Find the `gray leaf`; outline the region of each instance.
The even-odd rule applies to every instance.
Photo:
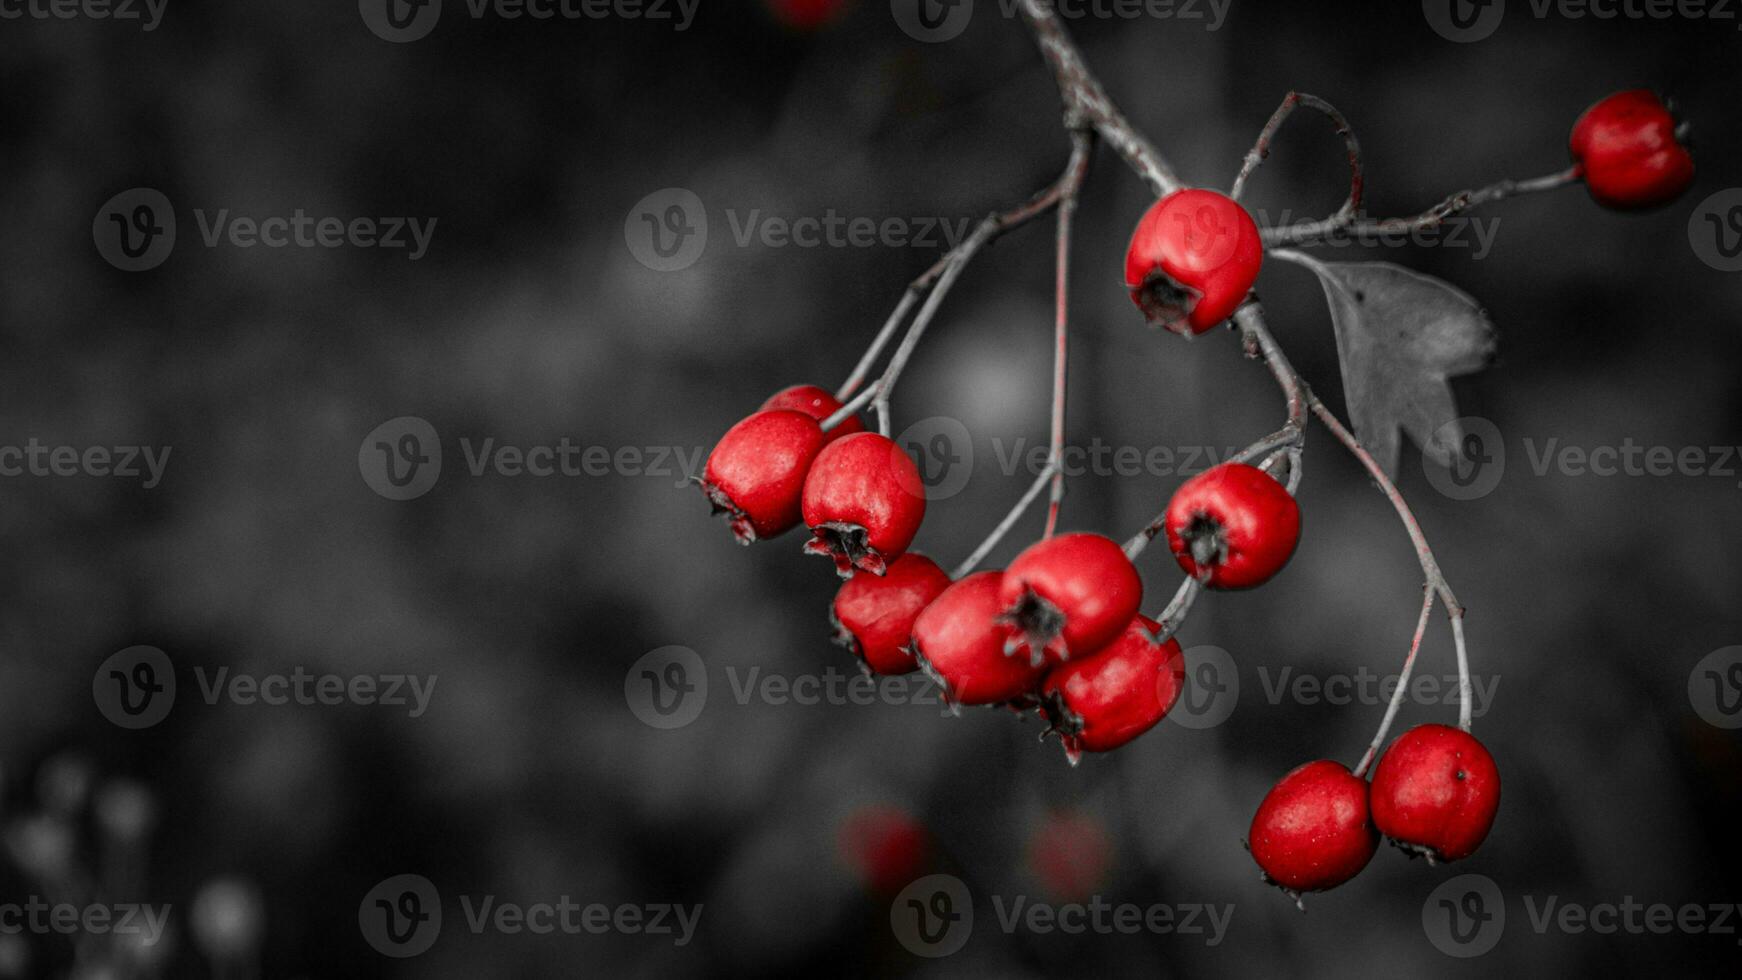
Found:
[[[1484,310],[1473,298],[1443,281],[1388,263],[1322,263],[1295,252],[1285,256],[1315,271],[1325,289],[1334,325],[1348,409],[1355,434],[1389,475],[1395,476],[1401,448],[1400,430],[1407,433],[1429,458],[1446,467],[1453,465],[1452,448],[1463,445],[1462,431],[1437,432],[1460,417],[1447,379],[1481,370],[1493,359],[1496,333]]]

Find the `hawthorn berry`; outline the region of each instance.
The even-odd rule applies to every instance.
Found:
[[[1612,94],[1590,107],[1577,121],[1571,133],[1570,150],[1591,195],[1600,205],[1621,210],[1648,208],[1667,203],[1685,191],[1694,178],[1694,164],[1671,108],[1655,93],[1648,90],[1631,90]]]
[[[1257,467],[1239,463],[1223,463],[1183,483],[1171,500],[1164,520],[1169,545],[1182,569],[1214,589],[1248,589],[1265,583],[1286,565],[1297,547],[1300,531],[1300,511],[1296,501],[1279,482]]]
[[[732,426],[709,455],[701,485],[716,514],[724,514],[740,545],[779,535],[799,524],[801,516],[801,496],[811,465],[823,447],[824,435],[816,419],[800,411],[760,411]]]
[[[913,625],[919,614],[951,584],[950,576],[927,556],[909,552],[890,562],[884,576],[856,575],[842,585],[830,607],[836,642],[853,652],[871,672],[888,675],[908,673],[918,668],[907,648]]]
[[[1501,778],[1490,754],[1474,736],[1458,728],[1429,723],[1407,731],[1392,744],[1375,769],[1371,791],[1373,820],[1378,830],[1403,850],[1428,857],[1430,861],[1454,861],[1471,855],[1491,830],[1499,803]]]
[[[777,392],[763,403],[761,410],[775,410],[782,409],[799,411],[812,416],[821,423],[840,409],[844,405],[826,389],[813,385],[795,385]],[[855,415],[851,415],[825,434],[825,444],[846,435],[864,431],[863,422]]]
[[[1061,738],[1068,758],[1074,763],[1083,751],[1106,752],[1126,744],[1156,725],[1176,703],[1184,683],[1184,658],[1179,642],[1171,637],[1163,644],[1153,640],[1160,624],[1138,614],[1119,637],[1099,653],[1052,668],[1043,681],[1040,711]]]
[[[804,32],[813,31],[828,25],[843,13],[847,5],[846,0],[766,0],[768,8],[783,25],[793,30]]]
[[[1007,634],[1006,651],[1014,655],[1026,649],[1033,664],[1061,663],[1075,657],[1087,657],[1114,641],[1138,613],[1143,587],[1135,567],[1119,545],[1103,535],[1072,532],[1043,540],[1022,551],[1005,572],[1000,591],[1000,620]]]
[[[902,554],[915,537],[925,511],[925,492],[918,469],[910,456],[896,442],[878,433],[862,432],[846,436],[825,446],[812,464],[802,491],[802,517],[814,536],[805,546],[806,553],[831,556],[842,578],[851,577],[856,569],[883,576],[889,562]]]
[[[1336,761],[1320,760],[1302,765],[1284,776],[1267,794],[1255,815],[1249,832],[1248,847],[1268,881],[1295,895],[1332,888],[1356,876],[1367,864],[1377,849],[1378,836],[1369,814],[1368,784]]]
[[[1258,276],[1264,253],[1259,231],[1249,212],[1229,197],[1206,189],[1185,189],[1171,193],[1150,207],[1138,224],[1127,251],[1125,279],[1133,300],[1153,324],[1184,336],[1199,334],[1228,319],[1247,297]]]
[[[1004,634],[994,621],[1001,608],[1000,594],[1003,572],[981,571],[953,583],[918,616],[913,627],[909,650],[924,671],[939,684],[948,703],[963,705],[987,705],[1013,701],[1031,694],[1044,673],[1042,668],[1024,659],[1004,655]]]
[[[930,854],[930,839],[925,827],[905,809],[886,804],[868,804],[855,809],[842,821],[837,833],[837,848],[840,855],[869,890],[886,898],[895,894],[924,873]]]
[[[1030,872],[1054,901],[1064,903],[1081,903],[1089,901],[1107,885],[1114,866],[1115,848],[1110,834],[1101,820],[1088,812],[1067,810],[1048,813],[1028,839],[1026,849],[1027,864]]]

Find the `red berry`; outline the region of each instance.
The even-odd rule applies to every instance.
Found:
[[[815,536],[805,547],[807,553],[832,556],[842,577],[850,577],[855,569],[882,576],[889,562],[903,553],[912,541],[922,521],[925,508],[924,488],[915,462],[899,445],[881,434],[865,432],[847,436],[827,445],[816,457],[804,485],[802,500],[803,519]]]
[[[1377,849],[1378,835],[1370,819],[1367,783],[1336,761],[1320,760],[1304,764],[1283,777],[1264,798],[1250,828],[1248,846],[1268,881],[1294,894],[1332,888],[1352,878],[1364,868]]]
[[[762,410],[788,410],[799,411],[812,416],[820,423],[828,418],[842,407],[842,403],[827,390],[814,385],[795,385],[782,390],[771,396],[761,405]],[[846,435],[864,431],[863,422],[855,415],[851,415],[825,434],[825,444]]]
[[[1003,573],[984,571],[967,576],[951,585],[918,616],[912,631],[911,650],[923,669],[942,687],[947,700],[953,704],[970,705],[999,704],[1030,695],[1044,671],[1025,659],[1004,655],[1004,632],[994,621],[1002,607],[999,596]]]
[[[769,9],[782,24],[796,31],[812,31],[827,25],[841,15],[847,5],[845,0],[767,0]]]
[[[889,564],[885,576],[856,575],[841,586],[830,609],[836,632],[836,642],[852,651],[869,670],[881,674],[904,674],[918,668],[907,648],[914,623],[921,612],[951,584],[950,576],[926,556],[908,552]]]
[[[1665,204],[1682,194],[1693,181],[1694,163],[1678,132],[1678,123],[1668,105],[1650,90],[1631,90],[1610,95],[1589,108],[1577,121],[1571,133],[1570,150],[1595,201],[1614,209],[1640,209]]]
[[[1051,898],[1056,902],[1077,903],[1089,900],[1106,885],[1113,865],[1114,844],[1101,821],[1088,813],[1065,811],[1048,814],[1029,839],[1026,850],[1029,868]]]
[[[724,435],[709,456],[701,484],[716,513],[725,514],[732,531],[741,545],[779,535],[797,525],[801,516],[800,503],[809,470],[824,444],[824,435],[815,419],[799,411],[761,411],[737,423]]]
[[[1183,571],[1218,589],[1247,589],[1265,583],[1285,566],[1297,547],[1300,531],[1300,512],[1297,502],[1280,483],[1255,466],[1225,462],[1189,480],[1177,490],[1168,507],[1165,522],[1168,543]]]
[[[1379,831],[1405,850],[1441,861],[1459,860],[1473,853],[1490,832],[1501,796],[1499,772],[1489,752],[1471,734],[1453,727],[1429,723],[1412,729],[1394,741],[1374,771],[1372,790],[1373,819]]]
[[[893,895],[919,877],[925,869],[929,853],[929,836],[923,826],[905,810],[890,805],[874,804],[859,807],[844,819],[838,831],[837,844],[840,854],[871,890],[886,896]]]
[[[1215,191],[1187,188],[1168,195],[1150,207],[1135,229],[1126,257],[1126,282],[1134,301],[1152,323],[1184,336],[1201,333],[1228,319],[1245,300],[1257,278],[1264,252],[1259,230],[1248,212],[1233,200]]]
[[[1120,747],[1155,726],[1175,704],[1184,684],[1184,657],[1178,641],[1171,638],[1161,645],[1152,640],[1160,625],[1139,614],[1113,643],[1096,654],[1051,669],[1042,686],[1042,713],[1061,736],[1068,757],[1074,762],[1082,751],[1105,752]]]
[[[1026,649],[1034,664],[1049,660],[1055,663],[1091,655],[1114,641],[1137,614],[1143,587],[1135,567],[1118,544],[1100,534],[1071,533],[1043,540],[1027,548],[1008,567],[1001,588],[1001,621],[1006,624],[1009,652],[1017,654]]]

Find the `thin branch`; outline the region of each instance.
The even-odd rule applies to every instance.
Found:
[[[835,394],[836,400],[845,402],[860,386],[868,375],[876,359],[894,336],[901,323],[905,321],[912,308],[930,284],[927,278],[934,271],[942,272],[940,266],[935,266],[908,286],[901,299],[851,373]]]
[[[1415,516],[1399,491],[1376,460],[1318,397],[1309,392],[1309,407],[1326,427],[1364,467],[1382,492],[1392,504],[1415,548],[1419,563],[1429,583],[1447,606],[1448,614],[1455,620],[1461,617],[1464,610],[1442,573],[1432,550]]]
[[[1182,184],[1167,163],[1145,137],[1134,128],[1108,96],[1058,17],[1053,0],[1020,0],[1020,10],[1057,82],[1064,105],[1066,127],[1073,130],[1086,126],[1093,128],[1120,157],[1147,183],[1158,198],[1181,188]]]
[[[1199,579],[1189,576],[1184,579],[1167,607],[1157,619],[1160,630],[1151,637],[1152,641],[1158,644],[1165,643],[1175,635],[1184,623],[1196,599],[1203,592],[1203,585]]]
[[[1048,463],[1014,506],[979,546],[950,573],[952,579],[958,580],[972,572],[996,546],[1034,502],[1053,477],[1055,472],[1063,463],[1059,460],[1053,460]]]
[[[1364,190],[1364,165],[1359,143],[1346,117],[1327,101],[1306,93],[1291,90],[1264,127],[1253,147],[1245,157],[1242,168],[1232,186],[1230,196],[1237,202],[1242,195],[1247,181],[1269,155],[1270,146],[1282,124],[1301,105],[1311,108],[1326,116],[1345,145],[1350,172],[1350,190],[1345,202],[1328,221],[1334,227],[1349,223],[1360,211]]]
[[[1262,235],[1266,248],[1318,244],[1336,241],[1415,233],[1437,227],[1451,217],[1480,205],[1510,197],[1553,190],[1579,180],[1580,170],[1576,166],[1557,173],[1527,180],[1503,180],[1475,190],[1466,190],[1450,196],[1422,213],[1409,217],[1377,220],[1339,221],[1337,217],[1263,229]]]
[[[1046,522],[1042,537],[1051,538],[1056,530],[1065,489],[1062,459],[1065,432],[1068,332],[1069,265],[1072,224],[1079,192],[1086,175],[1094,138],[1089,131],[1076,131],[1072,133],[1073,150],[1064,180],[1065,184],[1057,215],[1055,297],[1055,351],[1052,400],[1051,439],[1048,459],[1055,463]]]
[[[1414,664],[1421,646],[1436,594],[1430,584],[1423,586],[1424,601],[1408,652],[1401,668],[1397,687],[1394,691],[1375,736],[1353,773],[1358,778],[1365,775],[1381,748],[1403,700],[1410,680]]]
[[[1029,201],[1003,212],[997,212],[984,219],[970,236],[937,260],[931,267],[910,283],[897,307],[837,397],[843,398],[863,381],[862,377],[902,320],[921,296],[929,294],[927,301],[905,335],[902,343],[878,382],[858,390],[842,407],[820,424],[824,431],[829,431],[876,400],[879,404],[880,425],[887,427],[887,398],[882,396],[900,373],[924,329],[955,279],[978,251],[992,240],[1046,214],[1059,204],[1071,171],[1068,167],[1066,174],[1034,195]]]

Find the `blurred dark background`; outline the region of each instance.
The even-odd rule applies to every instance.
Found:
[[[1383,708],[1265,697],[1283,667],[1321,677],[1397,670],[1417,607],[1419,570],[1390,508],[1321,429],[1309,437],[1301,553],[1269,588],[1204,600],[1181,640],[1225,649],[1239,666],[1239,708],[1213,728],[1165,724],[1122,751],[1069,768],[1031,720],[912,704],[781,704],[733,695],[753,667],[792,678],[855,668],[827,639],[835,577],[792,536],[740,550],[679,472],[539,477],[468,473],[462,443],[704,449],[779,386],[838,383],[934,248],[741,246],[733,232],[749,215],[969,219],[1020,200],[1057,174],[1066,156],[1056,92],[1023,27],[986,0],[959,38],[920,43],[874,0],[801,30],[755,1],[701,4],[687,30],[643,19],[475,19],[455,0],[426,38],[389,44],[348,4],[169,3],[157,29],[90,17],[0,22],[0,445],[172,447],[162,483],[89,475],[0,477],[0,903],[58,894],[171,904],[170,933],[148,951],[63,935],[0,935],[0,976],[672,976],[824,971],[848,975],[1715,973],[1737,960],[1735,935],[1536,932],[1525,903],[1735,903],[1742,744],[1689,703],[1697,663],[1742,639],[1742,477],[1536,474],[1528,447],[1742,444],[1742,289],[1690,248],[1689,221],[1707,196],[1739,184],[1736,21],[1537,18],[1518,1],[1492,38],[1452,44],[1410,2],[1232,3],[1218,29],[1184,17],[1075,18],[1070,25],[1113,95],[1188,181],[1225,188],[1257,130],[1291,87],[1333,100],[1362,136],[1375,215],[1416,212],[1458,188],[1561,170],[1573,118],[1606,92],[1642,85],[1670,92],[1694,127],[1699,178],[1682,201],[1643,216],[1603,212],[1578,188],[1491,206],[1492,249],[1378,245],[1364,254],[1443,277],[1483,300],[1502,332],[1500,363],[1456,384],[1462,409],[1502,432],[1508,467],[1492,493],[1463,502],[1438,493],[1409,446],[1400,477],[1466,606],[1475,672],[1498,685],[1475,730],[1498,758],[1506,789],[1494,836],[1467,863],[1433,870],[1385,848],[1358,879],[1297,909],[1261,881],[1241,842],[1254,807],[1276,777],[1309,758],[1358,759]],[[1077,224],[1070,442],[1143,447],[1243,446],[1282,419],[1274,385],[1222,332],[1188,343],[1147,330],[1121,288],[1122,254],[1147,192],[1104,148],[1096,157]],[[977,461],[962,492],[934,502],[917,546],[949,566],[969,551],[1028,482],[996,465],[1016,440],[1045,444],[1052,233],[1040,224],[989,249],[952,294],[895,399],[896,428],[939,415],[964,424]],[[704,905],[694,941],[625,933],[538,936],[466,929],[459,898]],[[1099,894],[1112,903],[1234,905],[1227,937],[1005,933],[990,896],[1064,902]],[[194,212],[437,219],[427,255],[385,248],[206,247]],[[430,708],[204,703],[195,670],[437,677]],[[1249,199],[1269,216],[1328,214],[1345,189],[1339,144],[1318,118],[1291,121]],[[931,871],[966,880],[978,906],[972,941],[943,960],[916,958],[890,934],[891,891]],[[1303,270],[1273,261],[1260,281],[1273,328],[1302,372],[1340,408],[1336,353],[1320,289]],[[1422,905],[1445,878],[1486,875],[1507,896],[1505,937],[1484,957],[1450,958],[1424,936]],[[422,874],[444,897],[441,939],[412,960],[382,957],[359,930],[359,904],[379,881]],[[174,202],[178,243],[158,268],[121,272],[94,245],[93,217],[115,195],[144,186]],[[445,454],[441,479],[416,500],[388,500],[359,473],[359,447],[377,426],[404,415],[428,421]],[[710,697],[692,725],[658,731],[625,704],[625,676],[640,657],[674,644],[707,663]],[[173,659],[180,695],[160,725],[126,731],[93,703],[99,664],[139,643]],[[1076,477],[1063,524],[1124,537],[1150,519],[1185,473]],[[650,269],[628,244],[638,201],[680,187],[706,203],[710,241],[687,269]],[[1141,564],[1156,614],[1179,575],[1157,548]],[[1447,677],[1452,646],[1437,616],[1419,669]],[[1453,707],[1408,704],[1401,722],[1452,721]],[[1039,531],[1032,515],[991,559],[1004,562]]]

